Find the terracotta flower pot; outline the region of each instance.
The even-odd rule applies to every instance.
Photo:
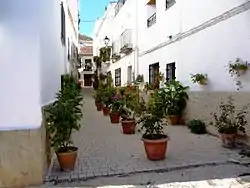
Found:
[[[162,135],[162,137],[161,139],[157,139],[151,140],[144,137],[142,137],[142,141],[144,142],[144,146],[147,158],[154,161],[157,160],[163,160],[165,157],[167,149],[167,145],[169,140],[169,137],[166,135]]]
[[[101,111],[103,107],[102,103],[96,103],[96,105],[97,111]]]
[[[103,114],[104,116],[108,116],[110,112],[110,108],[105,106],[106,107],[103,107],[102,111],[103,109]]]
[[[171,125],[178,125],[180,123],[181,117],[180,115],[169,115],[168,118]]]
[[[122,120],[121,123],[124,135],[125,134],[134,134],[135,132],[135,128],[136,124],[135,120]]]
[[[119,123],[120,119],[120,114],[117,112],[110,112],[110,117],[111,123],[115,123],[115,124]]]
[[[64,171],[74,170],[75,164],[76,161],[78,148],[76,147],[70,147],[67,149],[71,151],[65,152],[62,150],[62,148],[57,151],[59,152],[56,152],[57,157],[60,167],[61,170]],[[60,151],[61,149],[62,151]]]
[[[224,147],[231,148],[235,147],[235,142],[237,134],[235,133],[236,134],[231,134],[219,133],[222,143],[223,148]]]

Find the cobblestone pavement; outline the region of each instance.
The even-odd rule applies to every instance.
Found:
[[[171,138],[168,147],[167,155],[165,160],[156,162],[148,161],[146,158],[140,133],[133,135],[126,135],[122,134],[120,124],[111,124],[109,117],[105,117],[101,112],[96,111],[91,93],[92,89],[84,89],[84,111],[83,126],[79,132],[75,133],[73,137],[75,144],[79,149],[78,158],[75,170],[73,172],[63,173],[59,171],[57,160],[55,159],[49,171],[45,181],[61,183],[68,181],[76,182],[80,181],[84,183],[78,185],[88,185],[92,184],[95,188],[99,182],[108,181],[113,182],[113,178],[119,182],[128,181],[134,178],[134,182],[130,182],[140,185],[140,177],[146,177],[143,179],[151,179],[151,177],[162,177],[166,183],[170,181],[180,181],[185,178],[189,181],[196,175],[202,177],[202,174],[215,175],[219,170],[221,178],[228,178],[247,172],[248,168],[242,163],[249,163],[249,160],[242,160],[236,151],[232,151],[221,147],[220,139],[209,135],[204,135],[200,136],[189,133],[188,129],[184,126],[166,126],[165,131]],[[183,171],[187,171],[186,175],[180,175]],[[199,180],[208,179],[213,177],[204,177]],[[201,173],[194,173],[199,169]],[[97,180],[104,177],[105,180]],[[97,183],[94,183],[95,178]]]

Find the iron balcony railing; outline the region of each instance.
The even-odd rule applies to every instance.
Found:
[[[132,30],[130,29],[126,29],[121,35],[121,48],[127,47],[128,48],[132,48]]]
[[[156,23],[156,13],[155,13],[147,19],[147,27],[150,27]]]

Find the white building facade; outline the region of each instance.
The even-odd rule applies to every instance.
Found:
[[[126,0],[117,15],[113,18],[108,31],[105,29],[105,35],[117,36],[123,25],[123,31],[127,27],[133,30],[132,35],[134,45],[133,47],[134,53],[138,49],[138,55],[131,55],[125,56],[118,61],[110,65],[108,69],[112,71],[112,75],[117,68],[121,68],[121,85],[126,84],[127,80],[128,71],[127,67],[131,64],[135,77],[139,74],[144,75],[144,81],[152,83],[156,74],[160,72],[164,74],[166,81],[170,80],[174,78],[184,84],[190,87],[190,100],[187,111],[187,119],[194,118],[200,118],[207,122],[211,121],[211,112],[215,111],[222,98],[224,99],[229,95],[234,95],[238,104],[243,104],[250,99],[249,95],[250,87],[250,72],[238,78],[242,83],[242,88],[237,92],[236,80],[230,76],[229,72],[227,67],[230,61],[234,61],[238,58],[245,62],[250,62],[250,22],[248,21],[250,16],[250,0],[221,0],[215,4],[214,1],[184,0],[150,0],[140,1]],[[192,83],[190,74],[195,74],[197,73],[207,74],[208,78],[208,85],[204,86]],[[103,23],[102,28],[107,28]],[[101,33],[102,29],[98,32]]]
[[[138,59],[137,36],[137,10],[137,1],[126,0],[128,1],[120,1],[117,3],[110,3],[107,8],[103,18],[98,20],[95,26],[93,40],[94,55],[98,55],[100,48],[105,46],[103,41],[106,36],[110,39],[109,45],[112,49],[112,59],[109,63],[104,63],[104,70],[111,73],[115,84],[117,86],[123,85],[132,82],[133,76],[138,69],[137,64]]]
[[[68,50],[72,44],[78,45],[78,0],[72,0],[64,1],[58,0],[54,1],[48,0],[29,0],[17,1],[0,1],[0,65],[1,69],[0,80],[0,85],[2,89],[0,96],[1,107],[0,108],[0,135],[1,139],[0,154],[1,167],[0,170],[0,187],[25,187],[31,184],[37,184],[42,183],[46,167],[46,148],[44,144],[46,135],[44,131],[42,111],[42,107],[54,101],[56,92],[59,90],[61,83],[61,75],[70,71],[71,64],[68,59]],[[69,46],[67,42],[69,38]]]
[[[92,80],[94,73],[94,72],[96,69],[95,63],[93,61],[93,39],[85,35],[80,35],[79,38],[79,68],[80,78],[82,85],[82,87],[92,87]]]

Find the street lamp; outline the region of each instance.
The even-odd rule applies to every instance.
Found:
[[[110,41],[110,39],[106,36],[104,39],[104,43],[106,46],[107,47]]]

